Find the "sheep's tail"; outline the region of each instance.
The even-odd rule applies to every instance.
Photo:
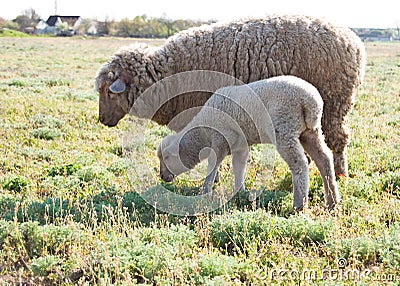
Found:
[[[306,125],[308,129],[314,130],[318,128],[321,128],[321,121],[323,109],[323,101],[318,91],[315,88],[315,92],[311,93],[308,94],[311,95],[303,99],[303,110],[304,118]]]

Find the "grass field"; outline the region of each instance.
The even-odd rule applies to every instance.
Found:
[[[125,131],[139,122],[134,118],[126,118],[115,128],[104,127],[97,121],[98,99],[93,90],[93,79],[97,70],[118,47],[131,43],[133,39],[31,38],[0,38],[0,285],[15,285],[22,282],[31,285],[110,285],[127,285],[139,283],[162,285],[261,285],[352,285],[357,283],[400,285],[400,43],[366,44],[368,60],[365,81],[357,95],[357,101],[348,121],[352,131],[352,140],[348,150],[350,178],[339,180],[342,202],[341,211],[333,215],[327,214],[323,207],[323,186],[315,165],[311,165],[310,209],[301,214],[291,214],[292,200],[290,173],[281,159],[275,160],[271,179],[265,180],[260,174],[267,171],[260,161],[258,149],[254,148],[246,182],[248,189],[264,190],[255,202],[249,202],[245,193],[239,195],[221,210],[195,217],[178,217],[160,212],[147,204],[139,195],[145,186],[128,175],[133,163],[124,159],[121,139]],[[145,135],[147,152],[141,155],[150,166],[157,166],[155,147],[168,130],[154,125]],[[181,179],[176,184],[178,192],[193,192],[199,183]],[[224,174],[218,188],[229,188],[231,176]],[[153,182],[155,178],[145,177],[141,180]],[[150,44],[158,45],[162,42],[149,40]],[[227,162],[223,169],[230,170]]]

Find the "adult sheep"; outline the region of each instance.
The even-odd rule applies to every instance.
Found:
[[[135,101],[142,93],[157,81],[177,73],[195,70],[207,70],[225,73],[247,83],[280,75],[293,75],[308,81],[318,89],[324,101],[324,107],[322,119],[322,127],[327,145],[333,152],[335,170],[337,174],[348,175],[346,149],[349,142],[349,130],[346,124],[346,118],[354,102],[356,89],[362,83],[365,67],[365,49],[363,43],[350,29],[339,27],[321,19],[304,16],[288,16],[283,15],[256,19],[249,19],[225,23],[217,23],[183,31],[168,39],[164,45],[157,48],[144,45],[137,45],[121,48],[99,71],[95,80],[95,86],[100,95],[99,104],[99,121],[108,126],[114,126],[129,112]],[[166,104],[160,107],[151,119],[160,124],[166,125],[176,116],[183,111],[193,107],[202,106],[215,90],[208,92],[185,93],[172,99]],[[168,126],[175,131],[179,131],[191,120],[190,119],[177,126]]]

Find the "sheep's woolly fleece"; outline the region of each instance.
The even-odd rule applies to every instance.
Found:
[[[114,126],[127,114],[138,97],[157,81],[177,73],[195,70],[205,70],[221,72],[232,76],[245,83],[280,75],[292,75],[302,78],[315,86],[322,96],[324,103],[322,126],[328,146],[333,151],[336,173],[347,174],[347,160],[345,152],[349,141],[349,130],[346,125],[346,117],[354,102],[356,89],[362,83],[365,67],[365,51],[363,43],[350,29],[336,26],[324,20],[310,17],[281,15],[257,19],[248,19],[225,23],[217,23],[183,31],[168,39],[165,44],[157,48],[144,45],[135,45],[121,48],[99,71],[95,80],[95,86],[100,95],[99,104],[99,120],[107,126]],[[156,111],[150,118],[160,124],[167,125],[176,115],[189,108],[203,105],[215,90],[208,92],[195,92],[182,94],[172,99],[162,106],[153,106]],[[179,132],[190,120],[169,128]],[[148,98],[143,101],[150,105],[157,105],[158,101]],[[109,90],[114,83],[114,93]]]
[[[303,148],[307,151],[315,162],[323,179],[327,204],[332,209],[340,199],[335,180],[332,153],[325,144],[321,129],[321,121],[323,106],[322,98],[315,87],[305,81],[293,76],[280,76],[269,79],[257,81],[246,85],[225,87],[217,90],[205,104],[201,110],[184,129],[177,133],[164,138],[159,147],[157,154],[160,159],[160,175],[165,181],[170,181],[176,176],[189,169],[193,169],[201,160],[202,152],[208,148],[213,151],[212,155],[205,155],[209,163],[206,177],[203,187],[204,194],[210,192],[219,166],[226,155],[232,154],[232,164],[235,177],[235,190],[237,191],[244,186],[245,169],[249,152],[249,145],[261,143],[274,143],[279,153],[289,166],[292,173],[294,196],[294,208],[303,209],[306,205],[309,187],[308,176],[308,164]]]

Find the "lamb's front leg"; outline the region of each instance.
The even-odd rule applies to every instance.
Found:
[[[247,147],[246,149],[238,151],[232,153],[232,163],[234,175],[235,185],[235,192],[237,192],[243,189],[244,189],[245,172],[248,158],[249,156],[249,150]]]
[[[208,158],[208,163],[207,174],[203,184],[202,194],[205,194],[211,192],[215,181],[216,176],[218,172],[220,166],[226,154],[223,153],[217,150],[218,151],[211,150],[210,154]]]

